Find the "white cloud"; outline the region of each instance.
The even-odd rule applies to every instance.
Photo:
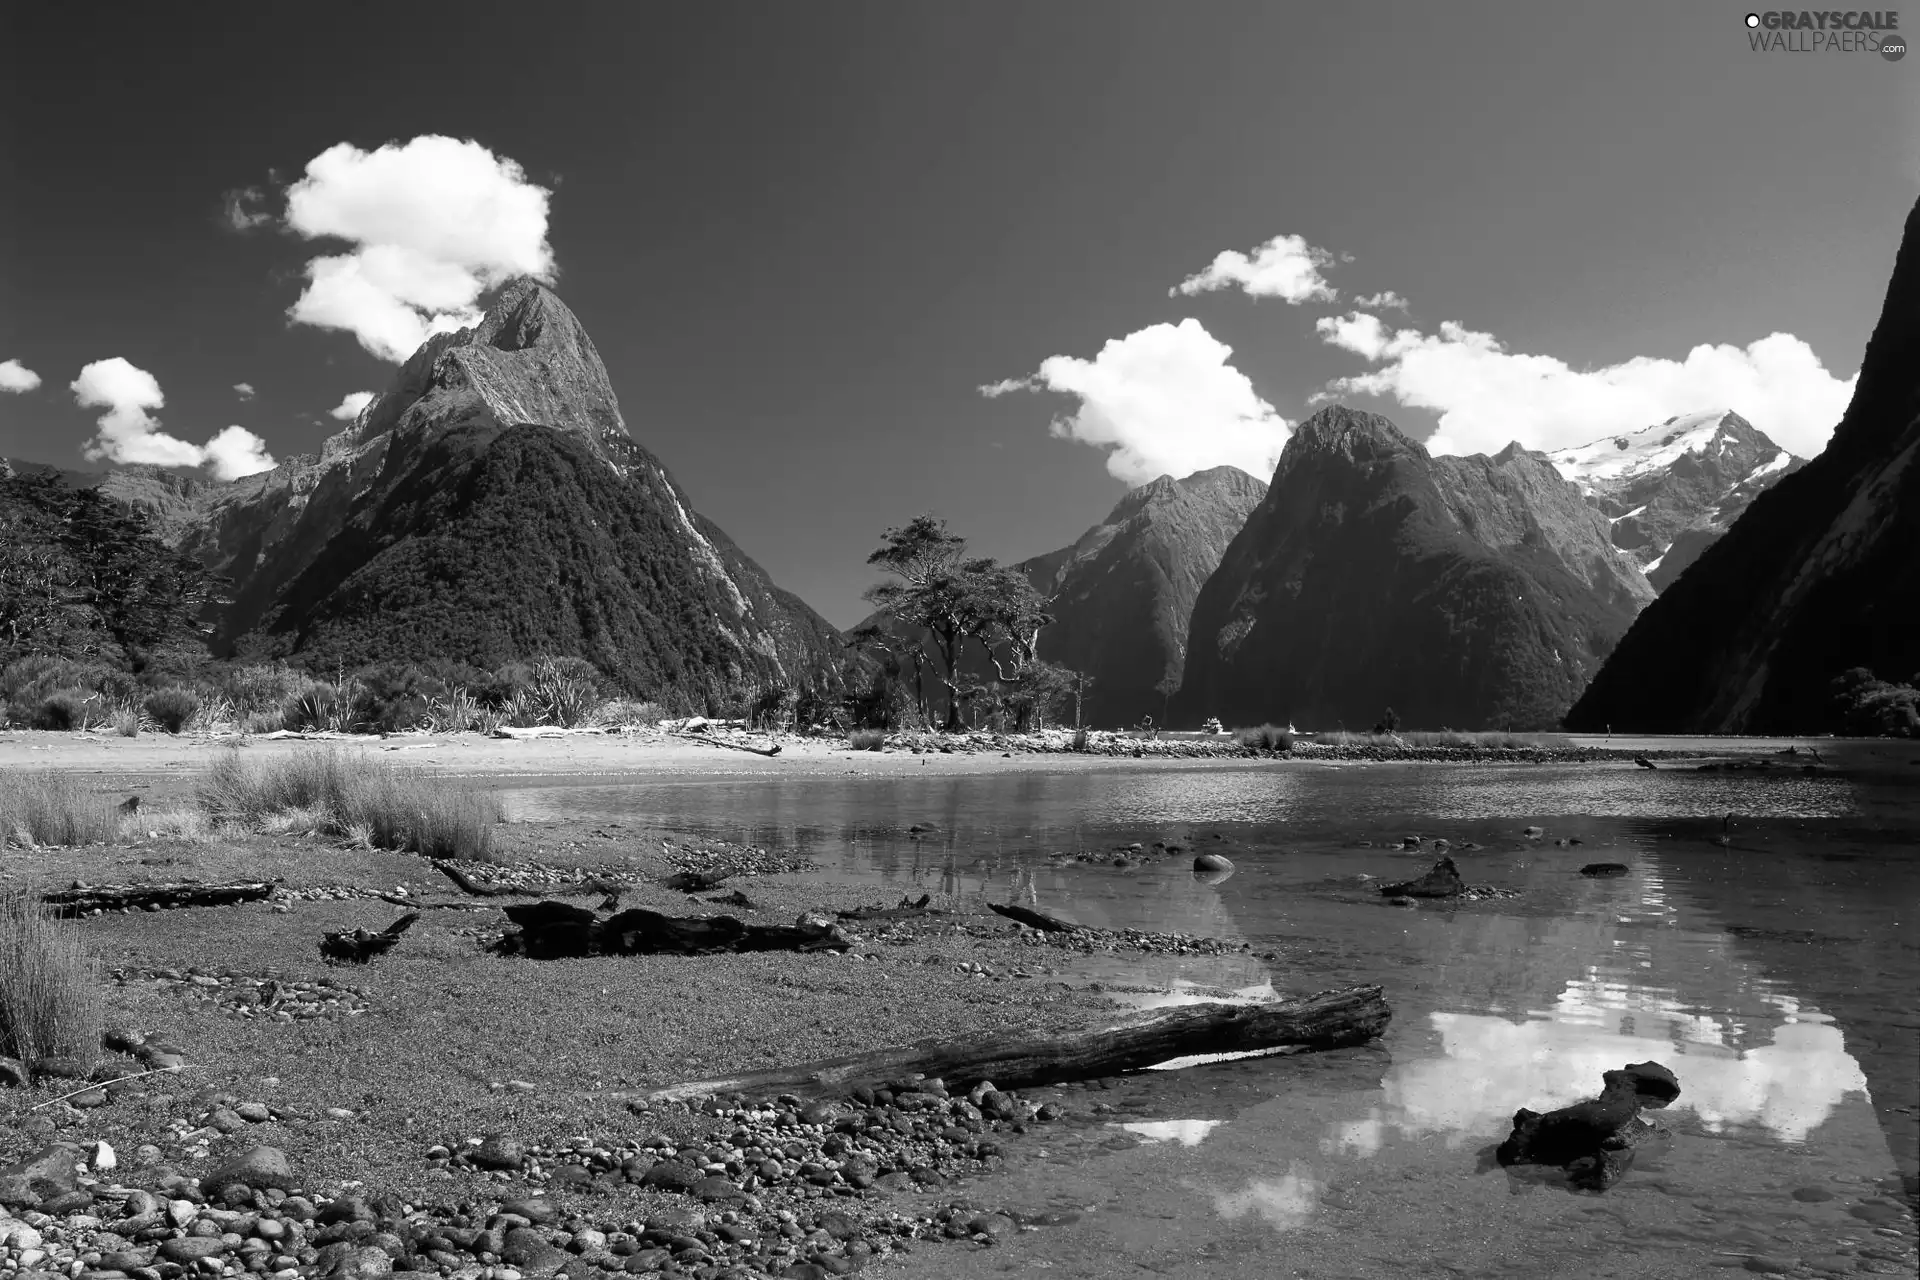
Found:
[[[243,428],[230,425],[204,446],[197,446],[161,431],[152,412],[166,403],[159,384],[151,374],[119,356],[87,364],[70,386],[80,407],[103,409],[96,436],[82,450],[87,459],[164,466],[210,465],[221,480],[270,468],[274,465],[261,440]]]
[[[16,359],[9,359],[0,363],[0,391],[15,393],[26,393],[34,390],[41,385],[41,379],[38,374],[27,368]]]
[[[1391,290],[1385,290],[1374,294],[1360,297],[1355,300],[1357,305],[1365,308],[1407,310],[1411,304],[1406,298]]]
[[[1272,474],[1291,425],[1257,395],[1249,379],[1229,363],[1231,349],[1210,335],[1198,321],[1188,317],[1177,325],[1157,324],[1107,343],[1091,361],[1063,355],[1047,358],[1033,375],[980,387],[982,394],[993,398],[1017,390],[1050,391],[1078,398],[1080,407],[1050,424],[1053,435],[1112,450],[1107,459],[1108,472],[1130,484],[1142,484],[1166,473],[1178,477],[1220,465],[1234,465],[1263,480]]]
[[[242,400],[251,400],[255,394],[255,389],[250,383],[240,382],[233,385],[233,389]]]
[[[1642,357],[1595,369],[1577,370],[1555,357],[1511,352],[1494,336],[1448,321],[1433,335],[1409,328],[1390,333],[1376,316],[1359,313],[1319,319],[1316,326],[1324,341],[1354,352],[1380,366],[1371,372],[1334,381],[1315,401],[1350,393],[1381,395],[1439,414],[1438,432],[1425,443],[1432,453],[1494,452],[1515,440],[1528,449],[1554,450],[1657,423],[1676,415],[1718,409],[1733,409],[1789,451],[1805,457],[1820,453],[1847,406],[1858,378],[1836,379],[1807,344],[1791,334],[1775,333],[1742,347],[1724,343],[1696,345],[1682,360]]]
[[[260,437],[237,425],[230,425],[211,438],[202,450],[203,460],[220,480],[230,480],[273,468],[275,464]]]
[[[343,142],[316,156],[287,193],[286,225],[307,239],[334,238],[352,245],[350,253],[319,256],[306,265],[307,288],[287,313],[294,322],[351,332],[372,355],[398,363],[404,361],[429,335],[469,326],[481,317],[474,304],[482,292],[522,273],[551,280],[556,266],[547,238],[550,191],[528,181],[521,165],[474,142],[428,134],[368,152]]]
[[[259,186],[232,189],[223,194],[223,218],[233,230],[244,232],[274,220],[271,214],[255,207],[266,198],[266,191]]]
[[[1255,248],[1251,256],[1234,250],[1221,251],[1207,268],[1184,281],[1177,288],[1169,290],[1169,297],[1178,294],[1192,295],[1211,290],[1237,287],[1253,297],[1279,297],[1294,305],[1309,301],[1332,301],[1338,296],[1319,271],[1335,261],[1334,254],[1309,244],[1302,236],[1282,234]]]
[[[364,408],[376,397],[374,392],[361,391],[346,395],[338,406],[329,411],[330,416],[338,420],[351,421],[356,420]]]

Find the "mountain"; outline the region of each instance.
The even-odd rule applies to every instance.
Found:
[[[1124,495],[1105,519],[1067,548],[1022,562],[1019,567],[1050,602],[1054,621],[1040,634],[1039,657],[1093,676],[1082,709],[1087,724],[1136,724],[1146,715],[1164,718],[1167,692],[1179,685],[1185,663],[1191,610],[1201,587],[1265,493],[1267,485],[1235,467],[1221,466],[1178,479],[1165,475]]]
[[[256,658],[283,657],[328,670],[383,661],[457,661],[488,668],[542,654],[582,656],[634,694],[696,702],[765,678],[808,684],[838,667],[839,633],[798,599],[782,590],[718,528],[699,514],[657,458],[631,438],[595,346],[576,317],[545,285],[523,278],[503,287],[477,327],[430,338],[348,429],[326,441],[319,455],[294,457],[271,470],[223,485],[152,468],[125,468],[98,481],[102,492],[147,509],[180,546],[231,581],[230,602],[215,616],[215,650]]]
[[[1433,457],[1383,417],[1335,406],[1313,415],[1289,439],[1265,497],[1232,542],[1195,602],[1184,685],[1176,698],[1175,723],[1194,723],[1206,716],[1366,728],[1391,705],[1404,723],[1422,727],[1543,727],[1555,724],[1654,591],[1635,565],[1611,543],[1607,521],[1543,455],[1511,446],[1494,456]]]
[[[1641,430],[1548,454],[1556,468],[1612,520],[1612,542],[1629,553],[1657,590],[1663,590],[1708,546],[1722,535],[1759,494],[1805,464],[1735,413],[1722,410],[1674,417]]]
[[[1814,733],[1835,726],[1831,681],[1849,668],[1867,667],[1888,680],[1906,680],[1920,665],[1920,424],[1920,203],[1908,216],[1880,317],[1866,348],[1853,398],[1825,451],[1766,492],[1642,614],[1568,716],[1568,727],[1663,732]]]

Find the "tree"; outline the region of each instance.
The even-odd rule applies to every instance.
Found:
[[[885,543],[866,560],[895,579],[875,585],[864,594],[892,624],[888,645],[899,644],[911,664],[922,711],[931,720],[924,681],[930,673],[947,694],[945,730],[959,730],[962,703],[979,684],[964,677],[961,663],[971,644],[981,652],[1002,686],[1024,683],[1034,662],[1039,633],[1051,619],[1044,600],[1020,571],[987,558],[967,558],[965,539],[948,531],[943,519],[923,514],[902,527],[886,530]]]

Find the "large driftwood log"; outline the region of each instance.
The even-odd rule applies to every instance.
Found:
[[[277,886],[269,882],[235,882],[220,884],[206,884],[195,881],[128,885],[74,885],[68,889],[49,891],[42,895],[42,901],[58,915],[73,916],[96,910],[152,910],[191,907],[220,906],[267,899]]]
[[[391,949],[421,914],[417,911],[411,911],[396,920],[383,931],[371,931],[364,929],[340,930],[327,933],[322,939],[321,950],[322,957],[332,962],[364,964]]]
[[[1543,1114],[1524,1108],[1515,1113],[1512,1133],[1494,1152],[1499,1165],[1534,1164],[1562,1166],[1575,1187],[1604,1192],[1632,1166],[1636,1148],[1664,1132],[1641,1118],[1642,1110],[1664,1108],[1681,1094],[1676,1076],[1661,1064],[1650,1061],[1603,1072],[1603,1089],[1599,1097]]]
[[[903,895],[898,905],[891,907],[878,906],[862,907],[836,912],[839,919],[861,921],[889,921],[918,918],[946,913],[930,907],[931,895],[926,893],[916,902]]]
[[[636,907],[603,919],[587,909],[551,901],[506,906],[505,913],[521,932],[505,936],[496,947],[504,954],[519,954],[538,959],[595,955],[670,954],[696,955],[731,952],[849,950],[852,942],[830,921],[805,916],[793,926],[754,925],[729,916],[703,917],[674,917]]]
[[[847,1093],[856,1086],[880,1084],[914,1074],[941,1078],[952,1092],[964,1091],[985,1080],[1005,1089],[1100,1077],[1137,1070],[1184,1056],[1264,1050],[1292,1046],[1321,1049],[1362,1043],[1381,1034],[1392,1017],[1379,986],[1370,984],[1267,1004],[1206,1003],[1183,1007],[1135,1021],[1050,1035],[1003,1036],[932,1042],[727,1078],[682,1084],[652,1093],[655,1100],[673,1100],[719,1093],[791,1093],[813,1097]]]
[[[1013,904],[989,904],[990,909],[996,913],[1023,924],[1048,932],[1070,932],[1084,927],[1063,919]]]
[[[767,748],[727,741],[702,735],[674,732],[667,735],[678,739],[740,750],[767,757],[777,756],[781,750],[780,745],[776,743]]]
[[[482,897],[519,896],[534,896],[535,891],[514,886],[490,886],[481,884],[468,876],[457,867],[442,861],[435,861],[431,864],[444,874],[466,893]]]

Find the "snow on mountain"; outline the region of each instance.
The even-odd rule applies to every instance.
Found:
[[[1578,447],[1550,453],[1549,458],[1562,475],[1589,493],[1614,487],[1657,470],[1664,470],[1686,453],[1703,454],[1718,440],[1723,451],[1734,443],[1722,430],[1728,418],[1738,417],[1724,410],[1677,416],[1632,433],[1599,440]]]

